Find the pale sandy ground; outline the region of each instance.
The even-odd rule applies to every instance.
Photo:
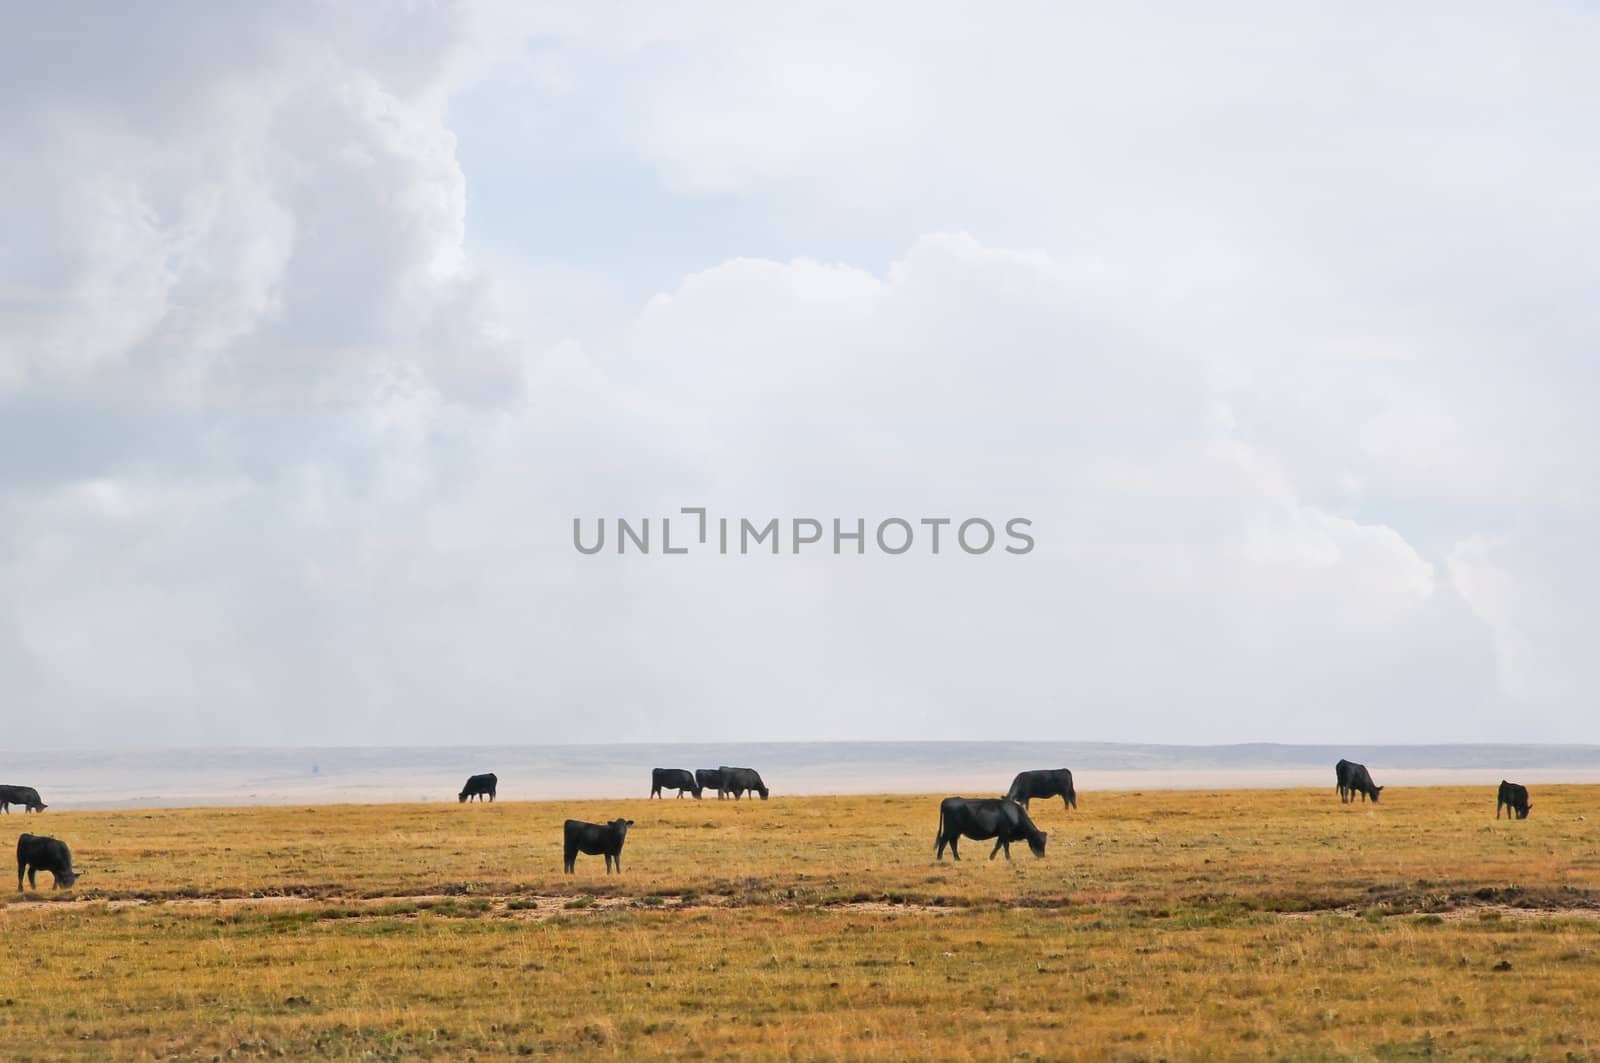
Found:
[[[423,802],[454,802],[462,775],[375,772],[362,777],[273,779],[251,782],[175,779],[170,787],[151,787],[146,780],[134,788],[83,783],[45,795],[54,810],[292,804]],[[1334,791],[1332,766],[1324,768],[1205,770],[1085,770],[1073,772],[1081,801],[1098,791],[1315,787]],[[871,774],[792,775],[762,772],[774,796],[883,793],[986,796],[1003,794],[1011,779],[1005,772],[953,770],[947,773],[879,772]],[[502,774],[498,800],[645,799],[649,788],[649,768],[577,778],[523,778]],[[1503,776],[1530,786],[1552,783],[1600,783],[1600,768],[1522,769],[1501,773],[1483,769],[1382,769],[1373,765],[1374,779],[1391,790],[1411,786],[1455,785],[1495,787]]]

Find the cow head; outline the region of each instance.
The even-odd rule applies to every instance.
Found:
[[[76,872],[70,871],[56,873],[55,880],[56,887],[62,887],[71,888],[75,883],[85,872],[80,871]]]
[[[468,795],[466,791],[464,790],[458,794],[458,803],[464,803],[467,799]]]
[[[634,821],[630,819],[619,818],[608,824],[618,832],[619,836],[624,836],[629,828],[634,825]]]
[[[1045,854],[1047,836],[1047,832],[1038,832],[1037,839],[1029,839],[1029,847],[1034,856],[1042,858]]]
[[[25,806],[29,811],[38,812],[44,811],[48,806],[44,802],[29,806]]]
[[[1379,801],[1379,797],[1384,787],[1382,786],[1375,786],[1370,797],[1375,804]]]
[[[1531,801],[1518,810],[1518,819],[1526,819],[1531,811],[1532,804]]]
[[[762,800],[768,800],[769,796],[769,790],[765,786],[761,786],[758,791]]]

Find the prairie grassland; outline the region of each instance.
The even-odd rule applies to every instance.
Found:
[[[624,1057],[972,1058],[1405,1057],[1445,1052],[1502,1058],[1600,1058],[1600,837],[1585,817],[1600,806],[1600,787],[1539,787],[1528,821],[1494,820],[1492,788],[1389,790],[1381,805],[1342,806],[1328,790],[1082,794],[1080,811],[1035,801],[1034,820],[1051,835],[1046,859],[987,860],[989,844],[966,842],[962,863],[932,861],[937,797],[869,796],[736,803],[692,800],[167,810],[16,816],[5,824],[66,839],[86,873],[74,891],[9,894],[0,903],[0,1059],[286,1057],[487,1059],[548,1054]],[[600,858],[581,857],[576,876],[560,873],[560,822],[569,816],[597,820],[633,817],[620,875],[605,876]]]

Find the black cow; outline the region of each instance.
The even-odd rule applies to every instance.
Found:
[[[1359,793],[1362,797],[1363,803],[1368,797],[1376,804],[1383,787],[1375,785],[1365,765],[1342,759],[1336,763],[1336,788],[1343,803],[1353,802]]]
[[[458,795],[458,803],[463,803],[474,797],[481,800],[486,794],[490,802],[494,802],[498,781],[497,776],[493,773],[471,775]]]
[[[936,859],[942,860],[945,847],[949,846],[952,856],[959,861],[958,840],[962,836],[977,840],[998,839],[989,857],[992,861],[1002,849],[1010,860],[1010,842],[1026,840],[1035,857],[1042,857],[1045,852],[1047,834],[1036,829],[1023,806],[1008,798],[970,799],[962,797],[947,797],[941,802],[938,832],[936,839]]]
[[[758,772],[749,768],[721,766],[718,770],[720,776],[719,783],[719,798],[725,793],[732,793],[736,801],[746,792],[757,792],[764,801],[769,798],[769,791]]]
[[[42,812],[47,806],[43,803],[37,790],[33,787],[9,785],[0,785],[0,811],[9,812],[9,804],[22,804],[27,812]]]
[[[603,825],[569,819],[564,822],[564,869],[566,873],[574,873],[576,857],[580,853],[605,856],[607,873],[611,873],[614,862],[616,871],[620,873],[620,854],[628,830],[635,822],[631,820],[619,818]]]
[[[1032,798],[1047,798],[1059,796],[1063,799],[1064,807],[1070,810],[1076,808],[1076,797],[1071,770],[1063,769],[1032,770],[1020,772],[1014,779],[1006,796],[1028,809]]]
[[[38,871],[50,871],[54,878],[54,888],[72,887],[82,873],[73,871],[71,854],[67,845],[56,838],[37,836],[29,833],[19,835],[17,847],[18,881],[18,892],[22,891],[25,870],[29,889],[37,889],[35,876]]]
[[[702,790],[716,790],[718,799],[722,799],[724,795],[721,790],[721,781],[722,777],[720,769],[698,769],[695,773],[696,782]]]
[[[672,788],[677,790],[680,799],[687,790],[697,799],[702,798],[701,787],[693,773],[685,769],[654,768],[652,772],[652,786],[650,797],[661,798],[663,789]]]
[[[1531,809],[1528,792],[1525,786],[1502,780],[1498,787],[1496,817],[1500,818],[1502,808],[1506,809],[1508,818],[1514,812],[1517,819],[1526,819]]]

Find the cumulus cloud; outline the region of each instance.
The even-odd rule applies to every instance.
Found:
[[[645,14],[621,27],[491,5],[402,6],[376,15],[313,4],[227,19],[205,4],[96,21],[42,13],[0,45],[11,107],[0,121],[8,167],[0,264],[0,695],[16,709],[6,745],[892,737],[1228,740],[1598,739],[1584,706],[1600,682],[1587,654],[1595,509],[1593,329],[1568,275],[1592,257],[1591,157],[1562,120],[1570,87],[1527,63],[1536,46],[1577,47],[1554,20],[1451,27],[1417,67],[1411,20],[1264,19],[1251,38],[1193,24],[1011,12],[975,36],[967,13],[859,14],[845,39],[827,16],[726,10],[710,21]],[[570,544],[571,519],[664,517],[698,504],[730,518],[1030,517],[1038,547],[1029,555],[581,557]],[[474,188],[578,158],[615,182],[474,215]],[[633,194],[697,218],[744,218],[714,240],[682,227],[617,235],[606,223]],[[1485,102],[1508,86],[1551,126],[1428,119],[1445,82],[1452,100]],[[495,238],[565,211],[603,250]],[[693,261],[632,300],[640,261]],[[1361,57],[1362,75],[1307,58],[1335,45]],[[515,143],[474,171],[474,144],[496,134]]]

